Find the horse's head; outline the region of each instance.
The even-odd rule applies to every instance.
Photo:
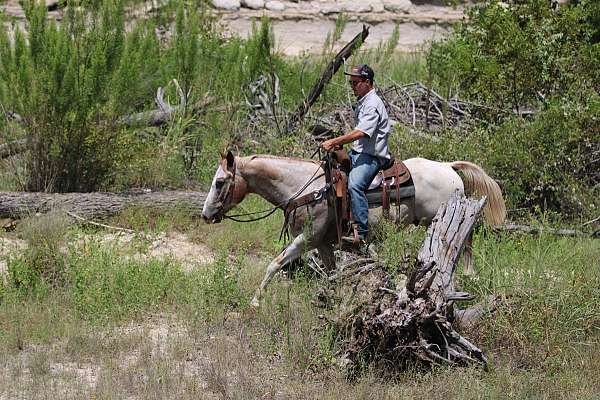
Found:
[[[206,223],[217,223],[222,220],[226,212],[242,201],[246,194],[246,183],[244,179],[236,173],[237,169],[236,160],[230,150],[226,155],[221,157],[209,192],[205,201],[202,213],[202,217]]]

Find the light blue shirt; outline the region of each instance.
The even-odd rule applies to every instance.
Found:
[[[354,111],[354,115],[355,129],[364,132],[367,136],[361,138],[354,141],[352,145],[353,150],[359,153],[365,153],[386,160],[391,158],[388,147],[388,139],[391,127],[387,111],[383,102],[373,89],[364,96],[358,100],[357,104],[353,107]]]

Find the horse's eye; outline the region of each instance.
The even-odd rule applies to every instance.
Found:
[[[222,189],[223,185],[224,185],[224,181],[216,181],[215,184],[216,189],[218,189],[218,190]]]

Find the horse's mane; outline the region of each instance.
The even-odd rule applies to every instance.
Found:
[[[256,154],[249,157],[249,161],[250,161],[261,158],[280,160],[285,160],[303,162],[315,164],[320,164],[320,161],[309,159],[302,158],[298,157],[287,157],[271,155]]]

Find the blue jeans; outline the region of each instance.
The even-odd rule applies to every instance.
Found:
[[[351,197],[351,205],[354,221],[357,225],[358,234],[361,238],[365,238],[368,232],[368,202],[366,192],[370,184],[380,168],[380,162],[378,158],[367,154],[359,153],[352,150],[349,153],[352,164],[352,169],[349,175],[348,189]]]

